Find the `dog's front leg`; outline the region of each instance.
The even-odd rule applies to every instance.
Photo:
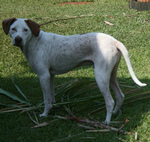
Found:
[[[41,115],[40,113],[40,117],[44,117],[43,116],[45,117],[49,115],[48,114],[51,108],[52,108],[52,104],[51,101],[52,103],[51,91],[50,82],[51,78],[50,80],[51,77],[49,73],[48,71],[48,73],[44,73],[41,77],[40,75],[39,78],[41,85],[43,93],[44,103],[44,111]]]

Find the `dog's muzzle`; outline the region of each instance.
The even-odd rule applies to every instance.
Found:
[[[14,43],[15,46],[22,47],[23,43],[22,37],[18,36],[16,36],[15,39],[15,45]]]

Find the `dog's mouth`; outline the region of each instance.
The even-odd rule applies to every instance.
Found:
[[[19,36],[17,36],[14,41],[15,41],[13,45],[21,48],[23,47],[23,41],[21,37]]]
[[[14,46],[20,47],[24,46],[22,44],[22,41],[21,43],[17,42],[15,42]]]
[[[18,47],[22,50],[23,50],[23,44],[21,43],[16,43],[14,44],[13,45],[13,46],[17,46]]]

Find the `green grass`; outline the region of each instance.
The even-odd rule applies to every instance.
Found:
[[[135,73],[141,82],[147,83],[147,87],[141,88],[139,92],[135,92],[136,95],[144,93],[150,90],[150,42],[149,38],[150,34],[150,18],[149,20],[150,11],[145,11],[141,12],[128,8],[128,0],[113,0],[109,1],[105,0],[95,0],[94,3],[86,5],[68,5],[58,6],[58,3],[67,2],[64,0],[34,0],[36,1],[28,0],[29,1],[21,0],[20,1],[14,0],[9,1],[7,0],[1,0],[0,15],[0,22],[7,18],[13,17],[20,18],[29,18],[40,24],[52,20],[66,18],[66,15],[73,16],[77,16],[93,14],[92,17],[79,18],[55,22],[42,26],[41,30],[54,33],[66,35],[91,32],[103,32],[113,36],[125,44],[129,52]],[[118,121],[122,121],[129,117],[130,121],[123,129],[133,133],[130,135],[119,135],[115,132],[103,133],[86,133],[83,128],[78,126],[76,121],[66,120],[62,120],[54,117],[55,115],[64,116],[70,116],[62,105],[53,108],[48,118],[38,118],[40,123],[45,122],[54,121],[45,127],[33,129],[34,124],[26,113],[15,112],[0,114],[0,142],[21,142],[19,141],[28,142],[33,141],[38,142],[62,141],[75,142],[82,141],[91,142],[97,142],[101,141],[106,142],[119,142],[118,137],[128,142],[134,142],[134,131],[138,132],[138,141],[150,141],[150,99],[143,99],[141,100],[130,103],[126,101],[122,107],[122,114],[118,119]],[[41,88],[37,77],[30,67],[24,56],[18,48],[11,45],[11,38],[5,35],[2,29],[2,25],[0,25],[0,88],[19,96],[22,100],[23,98],[12,83],[9,71],[9,63],[11,63],[11,72],[15,82],[30,101],[32,104],[36,104],[42,101],[43,97]],[[88,66],[76,69],[68,73],[62,75],[56,76],[55,82],[55,86],[77,79],[83,84],[89,84],[89,82],[94,80],[93,68]],[[139,88],[132,80],[127,69],[124,59],[122,57],[118,71],[118,80],[122,90],[126,94],[125,92],[133,88]],[[78,117],[89,118],[89,113],[98,108],[99,102],[87,101],[89,102],[84,103],[69,105],[72,112]],[[99,92],[97,88],[90,88],[86,92],[73,98],[78,100],[83,97],[90,97],[98,94]],[[105,118],[105,111],[100,111],[90,115],[94,120],[103,121]],[[18,104],[2,94],[0,94],[0,103],[7,104]],[[69,99],[71,99],[71,93],[75,93],[82,86],[80,86],[69,92]],[[62,97],[60,93],[56,98],[58,104],[62,101]],[[114,24],[114,26],[110,26],[104,23],[104,21],[108,21]],[[42,112],[43,108],[35,110],[36,115]],[[49,19],[35,19],[38,17],[49,17]],[[129,93],[126,97],[126,98],[133,94]],[[64,97],[65,101],[68,99],[65,95]],[[0,109],[4,109],[4,106],[0,106]],[[34,115],[30,112],[31,115],[34,119]],[[56,87],[56,91],[61,88]],[[116,120],[114,115],[112,120]]]

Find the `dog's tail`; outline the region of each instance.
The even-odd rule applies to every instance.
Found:
[[[140,82],[135,75],[135,74],[133,70],[129,55],[129,54],[125,46],[120,42],[116,40],[115,39],[114,43],[116,47],[120,50],[123,55],[125,60],[130,74],[133,80],[137,85],[141,86],[145,86],[148,84],[142,83]]]

